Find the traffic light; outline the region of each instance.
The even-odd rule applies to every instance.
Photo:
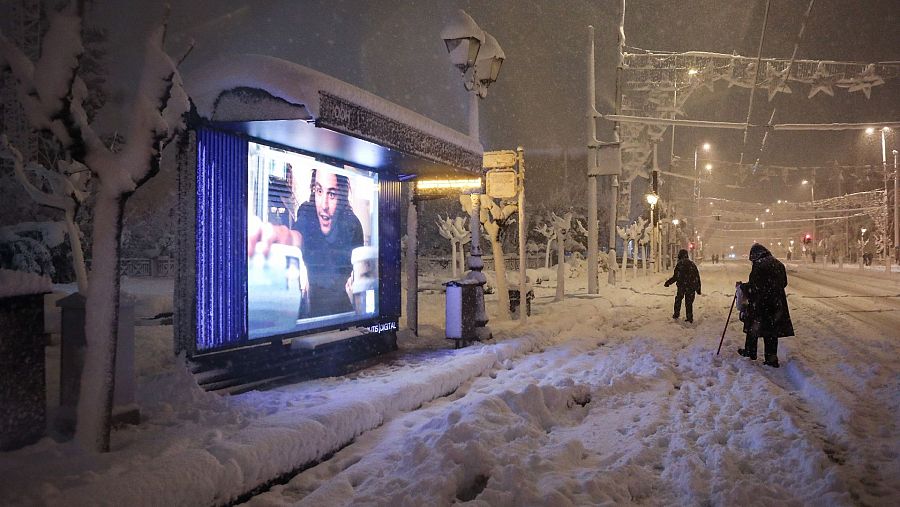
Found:
[[[694,250],[694,244],[693,242],[689,242],[688,247],[689,250]]]
[[[811,234],[807,233],[803,238],[803,242],[804,244],[808,244],[811,242],[812,238]]]

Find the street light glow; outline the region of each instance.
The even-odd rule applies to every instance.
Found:
[[[651,193],[646,195],[646,199],[647,201],[651,206],[651,207],[655,206],[658,201],[659,197],[655,194]]]
[[[713,167],[711,163],[710,165],[709,163],[705,165],[705,168],[708,172],[712,170]]]
[[[801,184],[804,185],[808,184],[809,182],[810,181],[803,179],[805,180],[802,180]]]
[[[690,75],[692,76],[697,74],[698,72],[698,70],[694,68],[692,68],[688,70],[688,75]]]
[[[874,134],[875,130],[873,127],[869,127],[865,129],[865,133],[869,135],[870,135]]]
[[[672,222],[672,224],[676,226],[680,223],[679,219],[673,219]]]
[[[703,143],[702,148],[704,151],[708,151],[712,148],[711,147],[710,143],[706,142],[707,143]]]

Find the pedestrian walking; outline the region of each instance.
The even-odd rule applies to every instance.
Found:
[[[740,313],[744,324],[744,331],[746,335],[745,346],[738,349],[739,355],[756,360],[758,339],[764,338],[764,364],[775,368],[780,367],[777,356],[778,338],[795,335],[787,302],[785,290],[787,283],[786,271],[783,264],[774,257],[763,245],[755,244],[750,248],[749,259],[753,263],[748,282],[740,284],[740,293],[747,298],[746,310]]]
[[[687,250],[681,249],[678,254],[673,276],[663,284],[668,288],[672,283],[676,284],[677,289],[674,304],[674,312],[672,318],[679,319],[682,300],[684,300],[685,306],[685,321],[689,323],[693,322],[693,303],[695,298],[695,294],[701,294],[701,281],[699,272],[694,262],[689,259],[689,255]]]

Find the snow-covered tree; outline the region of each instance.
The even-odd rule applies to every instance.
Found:
[[[636,279],[637,274],[638,248],[640,248],[639,243],[644,233],[647,222],[647,220],[639,216],[633,223],[629,225],[628,230],[629,236],[632,240],[633,260],[633,274]]]
[[[640,252],[643,259],[642,266],[642,273],[645,277],[647,274],[649,255],[649,246],[650,240],[651,228],[646,227],[643,231],[639,238]]]
[[[557,242],[558,261],[557,268],[557,288],[555,298],[556,302],[564,299],[565,289],[565,252],[564,247],[567,236],[572,226],[572,212],[568,213],[561,217],[551,212],[551,222]]]
[[[464,245],[471,241],[471,233],[466,229],[465,225],[466,219],[462,217],[451,218],[441,219],[439,214],[437,222],[440,235],[451,242],[451,255],[452,275],[455,279],[460,273],[465,271],[464,264],[465,257],[464,252]],[[459,256],[460,262],[456,261]]]
[[[638,219],[626,227],[616,227],[617,233],[623,240],[625,250],[623,254],[622,267],[622,275],[624,280],[625,273],[627,269],[627,259],[630,252],[632,255],[632,260],[633,276],[637,277],[637,267],[639,242],[643,236],[647,221],[639,216]]]
[[[465,246],[466,245],[471,243],[471,232],[467,229],[468,221],[466,217],[456,217],[451,224],[453,234],[457,239],[458,246],[459,272],[464,274],[466,265]]]
[[[1,135],[0,145],[5,157],[11,159],[15,176],[31,198],[38,204],[62,211],[72,252],[77,285],[80,292],[86,293],[88,285],[87,274],[81,242],[81,231],[75,220],[77,212],[88,195],[87,183],[91,173],[78,161],[57,160],[57,171],[51,171],[39,164],[26,164],[20,151],[10,143],[6,135]],[[40,184],[36,185],[27,173],[31,173]]]
[[[619,237],[623,240],[623,244],[622,267],[617,271],[621,271],[622,275],[622,281],[624,281],[625,274],[627,273],[627,261],[629,250],[629,239],[628,230],[625,228],[620,226],[616,226],[616,232]]]
[[[165,27],[152,31],[146,44],[142,73],[131,109],[116,115],[128,123],[117,130],[125,132],[126,144],[115,152],[106,145],[90,120],[86,110],[87,86],[81,77],[82,37],[82,3],[66,7],[53,16],[43,40],[41,56],[34,62],[0,33],[0,70],[10,70],[17,86],[17,94],[32,128],[50,133],[59,144],[66,162],[82,164],[96,177],[91,269],[87,291],[85,332],[86,340],[85,362],[81,381],[76,438],[85,448],[101,451],[108,450],[116,351],[120,286],[119,261],[123,211],[127,198],[139,187],[158,172],[162,150],[174,139],[183,127],[183,117],[189,106],[175,62],[163,50]]]
[[[545,254],[545,268],[549,269],[550,257],[550,252],[552,243],[555,239],[555,232],[553,228],[547,223],[543,223],[540,227],[536,227],[534,230],[538,233],[545,237],[546,241]]]

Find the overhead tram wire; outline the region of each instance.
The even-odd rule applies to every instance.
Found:
[[[806,24],[815,0],[811,0],[801,20],[801,24],[799,33],[795,42],[792,54],[785,71],[778,84],[775,88],[776,92],[784,86],[792,70],[806,26]],[[764,133],[759,150],[759,153],[755,161],[755,165],[758,164],[763,153],[769,136],[770,131],[767,129]],[[773,124],[777,108],[773,105],[772,112],[768,124]],[[743,152],[740,159],[743,160]],[[746,131],[745,133],[745,144],[746,142]]]
[[[769,14],[771,0],[766,0],[763,24],[760,37],[758,49],[756,65],[753,84],[750,90],[750,95],[746,120],[744,127],[742,149],[739,162],[743,164],[744,148],[747,143],[747,138],[749,130],[754,99],[756,88],[758,84],[762,57],[761,56]]]

